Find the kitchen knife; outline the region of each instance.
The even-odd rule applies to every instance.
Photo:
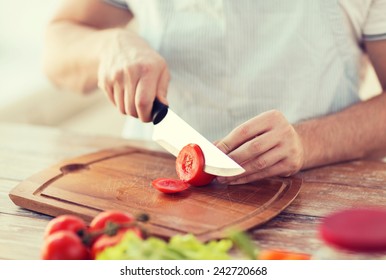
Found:
[[[219,176],[233,176],[241,174],[245,171],[241,166],[234,161],[189,125],[168,107],[157,99],[153,102],[152,117],[154,128],[152,138],[155,141],[172,154],[177,157],[180,150],[188,144],[193,143],[199,145],[204,154],[205,160],[204,172]]]

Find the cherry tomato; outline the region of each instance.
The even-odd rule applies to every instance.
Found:
[[[64,230],[68,230],[77,233],[81,231],[85,231],[87,230],[87,226],[83,219],[74,215],[62,215],[52,219],[47,225],[45,230],[44,237],[46,238],[50,235],[56,232]]]
[[[134,228],[129,228],[121,229],[118,231],[116,235],[110,236],[105,234],[98,238],[94,243],[91,248],[91,258],[94,259],[98,256],[97,255],[105,249],[109,247],[113,246],[117,244],[121,241],[123,237],[128,231],[132,231],[136,234],[141,238],[142,238],[142,234],[140,230],[138,228],[132,227]]]
[[[46,260],[84,260],[89,259],[89,252],[86,246],[82,242],[82,241],[78,235],[72,231],[65,230],[55,232],[50,235],[45,239],[41,254],[41,259]]]
[[[168,193],[168,194],[180,192],[188,188],[189,188],[189,184],[181,180],[169,178],[159,178],[152,181],[152,186],[158,190],[164,193]]]
[[[110,222],[118,224],[123,224],[132,222],[136,219],[133,216],[128,213],[116,210],[108,210],[98,214],[98,215],[94,217],[90,224],[89,230],[92,231],[104,230],[108,222]]]
[[[189,144],[182,148],[182,149],[179,153],[176,160],[176,169],[178,177],[182,180],[194,186],[201,186],[209,184],[215,177],[214,175],[204,172],[205,160],[204,155],[200,147],[196,144]]]
[[[131,214],[117,210],[108,210],[98,214],[91,222],[88,230],[92,236],[91,241],[92,244],[102,236],[106,234],[112,235],[113,232],[118,230],[122,227],[126,227],[131,223],[135,221],[135,218]]]

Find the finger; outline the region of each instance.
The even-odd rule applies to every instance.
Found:
[[[138,84],[139,78],[139,73],[136,71],[128,70],[125,75],[124,90],[124,106],[126,114],[130,115],[138,119],[138,115],[135,104],[135,98],[136,88]]]
[[[115,105],[113,90],[113,86],[110,84],[108,80],[104,78],[100,78],[98,81],[98,88],[102,90],[105,94],[110,102],[111,102]]]
[[[242,124],[230,132],[225,138],[221,140],[217,143],[217,147],[225,153],[227,154],[234,150],[242,144],[263,133],[270,130],[273,125],[272,119],[273,117],[271,112],[265,112],[253,118]]]
[[[138,116],[143,122],[151,122],[151,111],[154,99],[155,99],[158,81],[159,79],[160,71],[154,68],[150,67],[143,71],[136,88],[135,99],[135,104]]]
[[[252,158],[255,158],[270,150],[279,144],[280,140],[276,132],[269,131],[260,135],[243,144],[228,154],[232,159],[241,164],[242,164],[248,161]]]
[[[160,78],[158,82],[157,91],[157,97],[161,103],[168,105],[168,102],[166,96],[167,96],[167,92],[170,79],[170,74],[166,66],[161,73]]]
[[[98,88],[100,88],[106,95],[109,101],[113,103],[115,105],[113,93],[113,87],[110,82],[107,78],[106,74],[104,70],[104,67],[99,67],[98,72]]]
[[[110,83],[112,92],[110,97],[113,103],[123,115],[124,113],[123,102],[122,97],[123,99],[123,84],[124,78],[122,70],[117,72],[114,72],[114,74],[112,78]]]
[[[247,170],[247,173],[254,173],[269,168],[282,160],[286,158],[286,154],[284,153],[283,149],[278,148],[274,148],[263,154],[257,157],[243,165],[244,169]]]
[[[119,111],[123,114],[125,114],[124,101],[124,90],[122,86],[119,82],[115,82],[114,85],[114,98],[115,104]]]
[[[276,164],[268,168],[252,174],[250,174],[241,178],[239,178],[230,182],[228,182],[228,185],[235,185],[244,184],[272,177],[281,175],[286,173],[288,169],[287,165],[286,165],[285,161],[281,161]]]
[[[237,176],[227,177],[222,177],[218,182],[224,183],[228,183],[253,174],[258,173],[264,173],[266,169],[271,167],[286,158],[286,156],[283,150],[284,149],[274,148],[257,157],[250,160],[242,165],[245,170],[243,174]]]
[[[107,84],[105,84],[104,90],[108,99],[115,105],[116,105],[114,97],[114,91],[113,86],[109,83]]]

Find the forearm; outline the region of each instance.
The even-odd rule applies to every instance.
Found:
[[[98,69],[100,62],[100,56],[104,53],[114,41],[115,36],[134,18],[130,10],[117,8],[102,1],[88,0],[66,0],[61,3],[47,27],[44,57],[44,70],[49,78],[59,87],[79,92],[88,92],[96,88],[98,83]]]
[[[48,27],[46,37],[46,49],[44,53],[44,71],[50,79],[54,83],[61,88],[69,89],[77,92],[81,92],[85,93],[97,88],[97,74],[100,54],[106,49],[106,44],[112,40],[119,28],[104,29],[100,30],[67,21],[61,21],[52,24]]]
[[[295,128],[302,140],[304,149],[304,162],[303,169],[314,167],[337,162],[375,156],[379,157],[386,156],[386,94],[384,93],[364,102],[357,104],[338,113],[317,119],[306,121],[295,125]]]

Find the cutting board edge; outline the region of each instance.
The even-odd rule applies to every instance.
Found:
[[[285,192],[283,196],[287,197],[286,202],[282,204],[280,211],[275,211],[275,214],[267,215],[263,220],[260,215],[257,217],[251,214],[249,217],[245,218],[234,226],[227,225],[215,231],[210,231],[199,235],[198,238],[204,241],[207,241],[211,239],[218,239],[227,237],[226,231],[229,229],[241,230],[246,231],[255,229],[270,221],[272,219],[277,216],[293,202],[301,191],[303,180],[300,176],[293,176],[286,179],[286,180],[291,182],[291,186],[286,187],[289,191]],[[261,212],[271,211],[271,208],[266,208]],[[259,220],[256,224],[256,217]],[[281,199],[280,202],[284,202]],[[277,200],[274,201],[277,202]]]

